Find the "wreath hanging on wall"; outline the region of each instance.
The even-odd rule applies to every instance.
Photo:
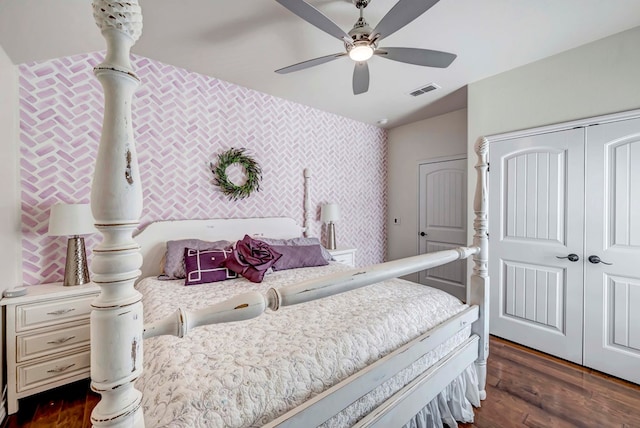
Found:
[[[214,176],[214,184],[220,187],[221,191],[233,201],[246,198],[255,192],[260,190],[260,182],[262,178],[262,172],[261,168],[255,160],[247,154],[245,148],[232,148],[220,154],[219,153],[217,164],[209,163]],[[233,164],[237,164],[245,170],[246,176],[246,181],[241,185],[236,184],[229,180],[226,172],[227,168]]]

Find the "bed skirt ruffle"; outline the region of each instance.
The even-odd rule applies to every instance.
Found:
[[[453,380],[441,393],[418,412],[403,428],[442,428],[446,426],[450,428],[457,427],[457,422],[470,423],[474,421],[474,416],[473,407],[480,407],[480,398],[477,375],[475,364],[471,364],[464,372]]]

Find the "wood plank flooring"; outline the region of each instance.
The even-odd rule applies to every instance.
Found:
[[[519,427],[538,428],[549,427],[640,428],[640,387],[526,348],[516,344],[492,337],[488,367],[487,391],[488,397],[476,411],[475,423],[471,424],[461,424],[460,428],[506,428]],[[19,412],[6,419],[3,428],[90,428],[90,413],[98,401],[98,396],[89,390],[89,380],[76,383],[21,400]]]
[[[89,387],[89,380],[83,380],[32,396],[20,400],[19,412],[6,418],[2,428],[91,428],[90,418],[91,412],[99,400],[99,395],[91,391]]]
[[[471,424],[461,424],[461,428],[524,427],[534,428],[549,427],[640,428],[640,386],[573,364],[501,339],[491,337],[487,384],[487,398],[475,412],[475,422]]]

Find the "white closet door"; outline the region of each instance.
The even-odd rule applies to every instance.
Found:
[[[420,183],[419,189],[420,195],[419,230],[420,230],[419,253],[447,250],[466,245],[466,158],[456,160],[444,161],[421,164],[419,169]],[[460,260],[439,267],[419,272],[419,282],[446,291],[462,300],[466,300],[466,260]]]
[[[577,363],[582,363],[583,289],[584,163],[584,129],[573,129],[565,131],[520,138],[492,143],[490,147],[489,198],[489,217],[490,247],[489,274],[491,278],[491,333]],[[570,254],[578,256],[579,260],[572,261],[567,258]]]
[[[608,264],[585,261],[585,365],[640,384],[640,118],[589,127],[587,131],[586,218],[586,248],[585,257],[596,256]]]

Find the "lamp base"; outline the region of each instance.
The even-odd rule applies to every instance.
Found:
[[[65,267],[65,271],[63,285],[66,286],[82,285],[90,282],[89,275],[89,271],[87,263],[84,238],[79,236],[75,236],[68,239],[67,253]]]
[[[335,226],[334,222],[329,222],[327,225],[327,249],[331,250],[335,250],[336,248]]]

